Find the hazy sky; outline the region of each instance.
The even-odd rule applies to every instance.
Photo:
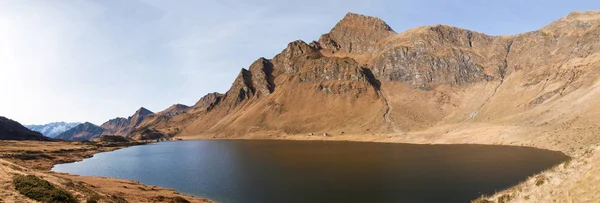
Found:
[[[95,1],[67,0],[0,0],[0,115],[16,120],[24,124],[39,124],[56,121],[88,121],[99,124],[113,117],[126,117],[142,106],[156,112],[176,103],[191,105],[208,92],[226,92],[241,68],[245,68],[260,57],[271,58],[293,40],[300,39],[309,42],[328,32],[348,11],[380,17],[398,32],[420,25],[447,24],[495,35],[506,35],[535,30],[573,11],[600,9],[600,0],[583,1],[465,0],[461,1],[439,0],[332,0],[305,0],[299,1],[259,0],[101,0]]]

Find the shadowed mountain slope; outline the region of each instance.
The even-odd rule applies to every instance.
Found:
[[[10,119],[0,116],[0,140],[31,140],[46,141],[50,141],[51,139],[42,135],[41,133],[30,130],[19,123]]]

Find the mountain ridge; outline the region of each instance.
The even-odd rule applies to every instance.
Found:
[[[100,126],[87,122],[78,125],[73,128],[58,135],[57,138],[67,140],[74,140],[78,141],[85,140],[91,140],[99,137],[102,135],[113,135],[126,136],[142,122],[145,118],[154,114],[153,112],[141,106],[135,113],[127,118],[119,117],[111,119],[105,122]]]

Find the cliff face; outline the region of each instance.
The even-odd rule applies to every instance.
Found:
[[[51,139],[45,136],[38,132],[32,131],[28,129],[19,123],[5,117],[0,117],[0,140],[31,140],[46,141],[50,141]]]
[[[381,19],[349,13],[327,33],[309,44],[302,41],[293,41],[272,59],[259,58],[246,69],[242,69],[226,94],[209,94],[184,113],[168,117],[155,117],[142,122],[135,136],[143,136],[143,131],[171,136],[208,135],[217,137],[253,134],[300,134],[341,131],[357,134],[404,133],[431,130],[444,126],[478,123],[536,128],[546,125],[557,125],[556,129],[566,129],[560,125],[575,126],[598,125],[580,120],[584,118],[593,120],[593,112],[600,111],[595,104],[596,88],[599,47],[600,19],[598,12],[576,12],[536,31],[510,36],[491,36],[473,31],[442,25],[419,27],[397,34]],[[566,104],[582,104],[572,108]],[[554,135],[550,133],[539,137]]]

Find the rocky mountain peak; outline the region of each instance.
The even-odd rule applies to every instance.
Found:
[[[144,116],[152,114],[154,114],[153,112],[143,107],[141,107],[133,114],[135,115],[139,115]]]
[[[143,107],[142,107],[136,111],[128,120],[129,120],[129,126],[131,129],[138,125],[139,125],[144,118],[149,115],[154,114],[153,112]]]
[[[361,29],[370,29],[384,31],[393,31],[391,27],[386,23],[382,20],[376,17],[368,16],[360,14],[349,12],[342,18],[332,30],[340,29],[342,27],[353,27]]]
[[[396,34],[389,25],[379,18],[352,13],[348,13],[342,20],[338,22],[330,32],[321,36],[319,43],[322,48],[331,50],[335,52],[339,50],[349,53],[353,53],[360,54],[368,52],[372,52],[376,48],[376,44],[381,40]]]

